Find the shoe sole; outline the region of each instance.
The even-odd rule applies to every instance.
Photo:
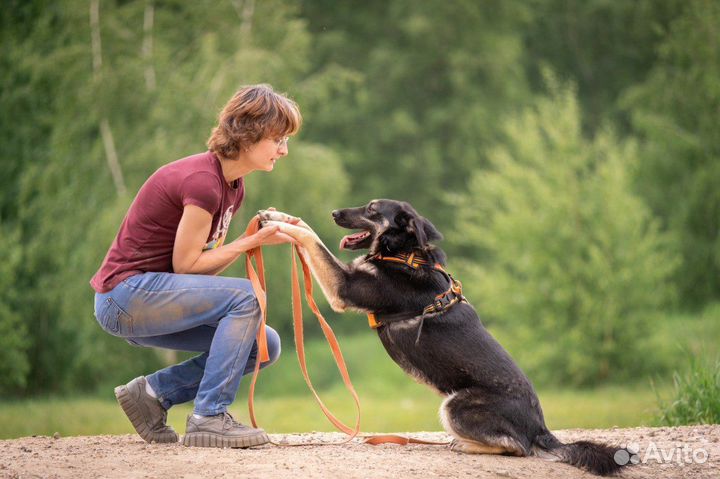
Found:
[[[228,448],[245,448],[257,446],[265,444],[269,442],[269,437],[265,434],[260,434],[242,437],[230,437],[219,434],[199,432],[186,433],[183,438],[183,445],[190,447],[205,447]]]
[[[142,413],[136,405],[136,401],[132,398],[126,386],[119,386],[114,389],[115,396],[120,406],[130,421],[137,433],[148,443],[175,443],[179,441],[179,436],[175,433],[167,433],[157,434],[152,431],[145,422]]]

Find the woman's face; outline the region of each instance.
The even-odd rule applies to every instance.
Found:
[[[272,171],[277,160],[282,157],[288,155],[288,137],[282,138],[265,138],[261,140],[249,147],[245,155],[246,159],[253,170]]]

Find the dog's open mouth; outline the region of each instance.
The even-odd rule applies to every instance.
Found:
[[[356,249],[360,248],[363,242],[371,236],[371,233],[367,231],[363,231],[345,236],[341,239],[339,248],[342,250],[345,249]]]

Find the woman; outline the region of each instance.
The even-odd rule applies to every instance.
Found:
[[[247,251],[258,246],[285,243],[292,240],[274,228],[264,228],[255,234],[224,243],[230,221],[243,200],[245,176],[254,171],[272,171],[277,160],[288,154],[288,139],[299,130],[302,120],[298,107],[293,101],[275,92],[267,85],[254,85],[240,89],[223,109],[208,142],[209,151],[182,159],[161,167],[143,185],[133,202],[100,268],[90,282],[95,291],[95,316],[104,330],[135,345],[201,352],[196,357],[117,387],[115,393],[122,408],[141,437],[148,442],[178,442],[178,435],[166,422],[168,408],[194,399],[194,414],[189,414],[183,443],[187,446],[246,447],[268,443],[266,432],[237,423],[227,412],[227,407],[233,402],[242,376],[253,371],[257,355],[255,339],[261,320],[261,313],[249,280],[216,276]],[[280,340],[276,332],[267,326],[270,361],[260,366],[270,365],[280,355]]]

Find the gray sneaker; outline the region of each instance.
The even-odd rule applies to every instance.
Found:
[[[186,433],[183,439],[184,446],[232,448],[243,448],[261,445],[270,442],[265,430],[252,428],[236,422],[228,412],[212,416],[197,418],[190,414],[187,420]]]
[[[179,436],[171,426],[166,425],[167,413],[158,400],[145,392],[146,380],[143,376],[136,378],[126,385],[116,387],[114,393],[120,405],[138,434],[148,443],[165,443],[178,442]]]

